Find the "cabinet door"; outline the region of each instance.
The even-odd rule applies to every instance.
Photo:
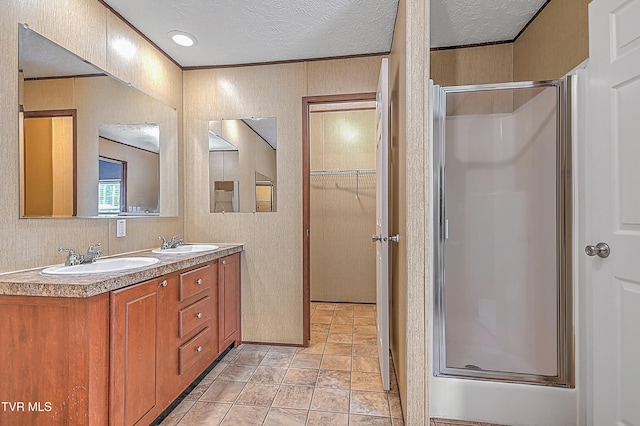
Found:
[[[219,350],[224,351],[234,340],[237,346],[241,341],[240,332],[240,253],[235,254],[219,259],[219,277],[218,281],[219,295]]]
[[[156,406],[156,354],[157,334],[158,292],[162,285],[163,280],[153,280],[111,292],[111,378],[110,401],[110,425],[133,425]]]

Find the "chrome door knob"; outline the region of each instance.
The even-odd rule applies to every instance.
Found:
[[[607,258],[610,254],[610,248],[608,244],[603,242],[601,242],[595,245],[587,245],[585,248],[585,253],[589,256],[597,256],[601,258]]]
[[[380,235],[372,234],[372,242],[382,241],[382,236]]]

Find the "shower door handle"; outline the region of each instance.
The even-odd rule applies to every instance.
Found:
[[[601,242],[596,245],[587,245],[585,248],[585,253],[589,256],[597,256],[601,258],[607,258],[610,254],[610,248],[608,244],[603,242]]]

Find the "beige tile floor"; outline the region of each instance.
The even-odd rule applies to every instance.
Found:
[[[231,350],[223,359],[173,411],[161,425],[191,426],[196,425],[329,425],[333,426],[352,425],[403,425],[400,402],[395,374],[391,372],[391,391],[383,391],[376,348],[375,305],[318,303],[311,303],[311,345],[307,348],[245,344]]]

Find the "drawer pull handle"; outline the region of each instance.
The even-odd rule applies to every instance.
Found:
[[[202,346],[198,346],[196,349],[197,352],[201,352],[202,350]]]
[[[196,284],[199,285],[203,284],[202,283],[202,278],[201,280],[200,278],[196,280]]]
[[[194,316],[196,316],[196,318],[202,318],[202,313],[198,312],[200,313],[198,313]]]
[[[168,281],[166,280],[164,280],[160,282],[159,287],[162,286],[162,287],[166,287],[168,285]]]

